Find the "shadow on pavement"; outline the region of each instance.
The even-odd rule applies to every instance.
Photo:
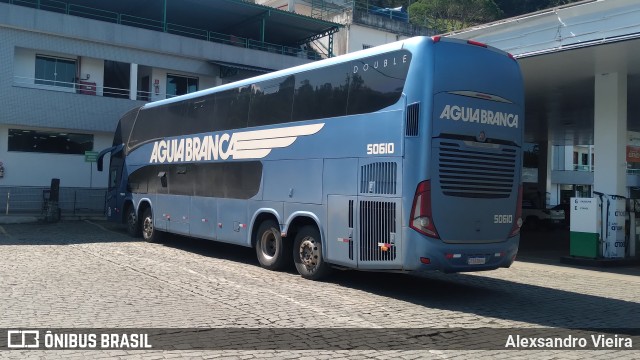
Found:
[[[547,327],[576,328],[638,328],[640,316],[640,303],[626,301],[562,290],[554,288],[554,282],[562,281],[561,274],[555,279],[551,279],[548,287],[526,284],[500,279],[485,277],[480,273],[472,275],[431,273],[414,276],[404,274],[349,271],[336,270],[326,282],[398,300],[398,306],[402,306],[402,302],[409,302],[421,306],[455,312],[470,313],[497,320],[471,324],[480,327],[489,327],[503,324],[499,319],[537,325]],[[214,258],[235,261],[259,267],[254,249],[244,247],[201,240],[173,236],[165,240],[164,245]],[[433,326],[432,319],[424,319],[424,327]],[[269,272],[265,270],[265,276],[269,276]],[[447,319],[434,319],[441,322]]]
[[[0,246],[15,245],[65,245],[95,243],[118,242],[133,242],[140,241],[140,239],[132,238],[126,233],[126,229],[122,226],[104,221],[64,221],[53,223],[46,223],[42,222],[25,224],[4,224],[0,225]]]

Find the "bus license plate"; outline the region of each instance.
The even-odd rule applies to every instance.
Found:
[[[471,265],[480,265],[485,264],[486,260],[486,258],[484,257],[469,257],[468,260],[468,264]]]

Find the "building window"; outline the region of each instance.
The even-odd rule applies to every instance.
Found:
[[[74,86],[76,74],[76,61],[73,60],[41,55],[36,55],[35,72],[35,84],[39,84],[46,85],[73,88]]]
[[[198,78],[188,77],[177,75],[167,74],[167,97],[171,97],[185,94],[194,92],[198,90]]]
[[[94,136],[90,134],[67,133],[35,130],[9,129],[8,136],[8,151],[25,152],[51,153],[70,154],[83,154],[87,151],[93,151]]]

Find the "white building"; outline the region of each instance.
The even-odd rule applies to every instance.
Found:
[[[434,31],[409,24],[407,13],[399,10],[377,8],[373,6],[367,6],[365,2],[361,2],[350,0],[256,0],[256,3],[313,17],[330,21],[344,25],[332,38],[326,37],[314,42],[312,46],[318,48],[320,52],[329,54],[329,50],[333,50],[333,55],[340,55],[393,42],[415,36],[424,35],[435,35]]]
[[[112,145],[114,131],[120,116],[129,110],[145,103],[206,88],[269,71],[295,66],[312,61],[318,55],[300,50],[300,44],[335,32],[340,25],[238,1],[212,3],[206,0],[191,0],[188,7],[170,2],[140,0],[135,2],[125,1],[69,0],[50,2],[24,0],[19,2],[0,2],[0,88],[0,160],[4,169],[0,182],[0,202],[6,199],[5,193],[12,192],[12,209],[26,187],[48,187],[52,178],[58,178],[63,188],[104,188],[107,184],[106,173],[98,173],[84,152],[97,152]],[[40,202],[40,195],[25,195],[25,201]]]

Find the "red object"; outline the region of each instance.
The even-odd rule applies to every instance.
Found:
[[[409,226],[413,229],[425,235],[435,238],[440,238],[433,222],[431,200],[431,184],[429,179],[418,184],[414,198],[411,213],[411,218]]]
[[[627,146],[626,149],[626,161],[630,163],[640,163],[640,147],[636,146]]]
[[[487,48],[487,45],[483,43],[476,41],[472,40],[468,40],[467,42],[468,44],[482,47]]]
[[[509,236],[510,237],[516,236],[520,231],[522,224],[522,205],[523,191],[523,187],[524,186],[520,185],[518,191],[516,213],[515,220],[514,218],[515,223],[514,223],[510,233]]]
[[[96,95],[96,83],[94,82],[80,81],[78,83],[78,89],[79,93],[89,95]]]

